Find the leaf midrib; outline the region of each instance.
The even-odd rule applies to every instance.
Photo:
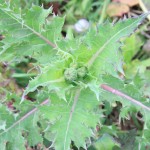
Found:
[[[77,90],[74,97],[74,101],[70,111],[69,120],[68,118],[67,126],[64,139],[64,150],[66,150],[66,146],[67,138],[70,126],[70,125],[74,111],[75,111],[75,108],[79,98],[81,90],[79,89],[77,89]]]
[[[31,31],[40,38],[53,48],[57,47],[56,46],[56,45],[49,40],[38,32],[33,29],[27,25],[22,22],[20,22],[17,18],[3,10],[1,7],[0,10],[10,17],[11,18],[17,22]]]
[[[86,65],[89,69],[95,61],[99,56],[100,54],[105,48],[109,43],[111,43],[112,40],[119,34],[123,31],[127,29],[128,28],[129,28],[134,24],[140,21],[138,20],[137,20],[128,26],[120,30],[114,35],[105,43],[104,44],[101,48],[97,51],[96,52],[90,59],[87,63]]]

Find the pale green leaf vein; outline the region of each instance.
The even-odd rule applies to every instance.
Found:
[[[90,68],[95,61],[99,56],[101,52],[106,48],[104,47],[108,47],[106,46],[113,41],[117,35],[118,35],[125,30],[126,30],[131,27],[135,24],[139,23],[139,20],[137,20],[128,26],[120,30],[115,34],[105,43],[104,44],[91,58],[88,62],[87,65],[88,68]]]
[[[73,114],[75,110],[76,105],[78,101],[80,93],[81,92],[80,89],[78,89],[75,94],[74,100],[70,113],[69,119],[67,123],[67,126],[64,140],[64,150],[66,150],[66,145],[68,133],[69,131],[70,125],[72,118]]]
[[[22,22],[24,21],[20,22],[22,21],[18,21],[20,20],[18,19],[9,13],[8,13],[2,9],[0,8],[2,12],[3,12],[11,18],[16,21],[20,24],[25,27],[31,31],[36,35],[43,40],[49,45],[54,48],[56,47],[56,45],[42,35],[27,25]]]

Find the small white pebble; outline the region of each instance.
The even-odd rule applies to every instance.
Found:
[[[89,29],[90,25],[90,23],[85,19],[82,19],[78,20],[78,21],[74,26],[75,31],[79,33],[84,32],[88,29]]]

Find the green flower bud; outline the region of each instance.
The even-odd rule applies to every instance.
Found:
[[[88,71],[86,67],[82,66],[84,67],[81,67],[77,69],[77,73],[78,77],[82,78],[86,76]]]
[[[64,76],[67,81],[72,82],[76,80],[77,78],[77,70],[74,68],[67,68],[64,72]]]

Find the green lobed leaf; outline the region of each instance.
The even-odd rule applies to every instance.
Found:
[[[144,15],[143,15],[138,18],[134,18],[125,20],[123,20],[115,24],[114,24],[107,22],[105,24],[101,25],[94,29],[91,29],[87,34],[82,41],[83,41],[80,45],[80,46],[74,53],[74,55],[81,64],[86,64],[90,70],[94,75],[98,76],[103,73],[108,73],[112,75],[117,76],[117,72],[119,72],[123,73],[122,65],[123,63],[121,53],[119,50],[121,43],[119,42],[121,38],[131,35],[137,27],[146,16]]]
[[[99,113],[95,114],[97,112],[93,112],[95,107],[95,110],[99,103],[96,98],[95,94],[88,89],[83,89],[81,92],[80,96],[78,98],[78,102],[77,100],[75,104],[75,100],[73,98],[73,97],[66,99],[68,100],[67,104],[66,102],[59,99],[60,98],[55,96],[57,95],[51,95],[51,105],[49,106],[43,106],[39,109],[46,119],[47,118],[51,122],[50,131],[52,135],[52,133],[54,134],[53,139],[50,139],[50,136],[48,140],[54,140],[54,147],[58,150],[69,150],[70,148],[71,141],[74,141],[76,146],[79,147],[77,148],[82,147],[86,148],[86,144],[85,141],[87,137],[93,136],[91,128],[95,129],[96,125],[99,121],[100,115]]]
[[[16,120],[13,121],[9,120],[5,121],[9,123],[9,127],[0,133],[0,144],[1,150],[5,150],[8,149],[12,150],[17,149],[26,150],[25,145],[28,140],[28,146],[34,146],[40,143],[42,144],[43,143],[43,139],[42,136],[38,130],[39,130],[39,128],[37,124],[37,122],[39,119],[37,114],[33,114],[35,115],[31,116],[18,124],[17,124],[14,126]]]
[[[44,8],[37,6],[33,6],[30,10],[29,8],[25,15],[20,10],[14,9],[10,9],[9,4],[0,4],[0,31],[5,37],[5,39],[1,41],[3,45],[0,50],[0,58],[1,62],[4,61],[14,61],[18,60],[19,61],[24,56],[29,56],[34,58],[40,62],[45,64],[51,62],[54,58],[58,52],[58,50],[54,50],[55,44],[52,44],[57,42],[57,40],[61,38],[61,33],[62,27],[64,23],[64,18],[62,18],[54,16],[52,17],[52,21],[48,19],[47,18],[50,13],[51,15],[51,9],[42,9]],[[62,53],[64,54],[62,50]]]
[[[145,92],[144,89],[139,90],[139,88],[142,88],[142,80],[144,79],[141,79],[137,76],[135,76],[135,78],[132,82],[132,80],[129,82],[125,84],[123,80],[120,80],[116,78],[108,76],[104,76],[103,78],[103,82],[106,84],[107,84],[115,89],[116,89],[129,96],[137,101],[137,103],[133,103],[127,99],[108,92],[109,91],[103,91],[101,92],[102,98],[103,98],[111,103],[115,101],[117,101],[121,102],[122,106],[121,111],[119,115],[119,120],[123,119],[121,118],[128,119],[129,119],[130,112],[134,114],[138,112],[141,112],[143,116],[144,123],[144,127],[140,135],[137,134],[136,140],[135,149],[138,147],[142,150],[144,146],[149,145],[149,138],[150,130],[149,117],[146,115],[149,114],[149,111],[148,111],[141,106],[143,105],[139,105],[138,102],[145,105],[145,106],[150,107],[150,103],[149,98],[144,97],[143,94]]]
[[[133,98],[142,103],[146,105],[147,106],[149,106],[150,105],[146,98],[143,95],[143,90],[139,91],[139,86],[140,85],[136,84],[136,79],[135,82],[131,81],[129,83],[125,83],[125,81],[108,75],[106,76],[107,75],[103,76],[103,83],[106,84],[107,84],[113,88],[118,90]],[[101,97],[112,103],[114,101],[120,101],[123,105],[123,107],[129,107],[127,108],[131,111],[132,109],[130,108],[137,108],[137,110],[141,110],[141,107],[138,105],[131,103],[130,101],[115,94],[113,94],[107,91],[101,90],[102,94],[101,92]]]
[[[63,62],[60,62],[62,63],[58,63],[44,68],[43,67],[41,71],[42,73],[38,75],[38,76],[31,80],[30,80],[28,85],[24,92],[23,96],[27,95],[29,92],[33,92],[34,91],[39,87],[48,87],[48,90],[53,92],[55,91],[57,95],[59,95],[62,99],[66,100],[66,96],[65,96],[67,91],[73,87],[73,85],[68,85],[70,84],[66,83],[63,73],[64,75],[64,68],[65,66]],[[24,96],[22,100],[23,102],[24,98]]]
[[[12,108],[9,108],[6,104],[6,106],[3,104],[0,105],[0,113],[1,111],[0,118],[0,146],[1,150],[5,150],[9,149],[12,150],[17,149],[26,150],[25,146],[27,142],[28,144],[28,146],[34,146],[40,143],[42,144],[43,142],[42,134],[40,133],[40,129],[38,125],[39,118],[39,114],[33,111],[36,104],[29,101],[25,101],[22,105],[19,105],[20,101],[20,97],[14,95],[16,94],[12,94],[7,95],[6,94],[8,103],[9,102],[12,102],[11,99],[13,99]],[[24,115],[26,115],[29,110],[30,114],[30,116],[28,113],[28,117]]]
[[[29,84],[25,92],[25,94],[29,94],[27,93],[32,92],[36,90],[37,88],[37,87],[41,86],[45,86],[50,85],[52,88],[52,84],[62,83],[61,82],[63,83],[61,84],[65,84],[65,80],[63,76],[63,65],[58,64],[58,65],[47,67],[42,69],[44,70],[40,71],[43,73],[40,74],[32,80],[30,80]],[[54,88],[59,88],[56,86],[54,86]]]

